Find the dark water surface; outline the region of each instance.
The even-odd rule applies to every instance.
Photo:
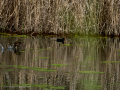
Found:
[[[96,37],[90,37],[86,36],[80,37],[67,37],[65,40],[64,44],[60,42],[56,42],[57,37],[12,37],[0,36],[0,90],[120,90],[120,39],[118,38]],[[19,47],[21,48],[15,49],[13,47],[13,43],[15,42],[18,41],[22,42],[22,46]]]

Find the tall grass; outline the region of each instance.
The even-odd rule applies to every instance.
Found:
[[[96,34],[100,32],[101,35],[103,33],[108,34],[118,34],[119,32],[119,24],[120,20],[119,13],[120,15],[119,7],[120,5],[119,0],[94,0],[45,0],[0,0],[0,28],[11,31],[19,31],[25,33],[29,32],[48,33],[60,34],[61,33],[73,33],[92,34]]]
[[[118,0],[103,0],[101,7],[102,5],[101,12],[100,18],[101,16],[100,21],[100,30],[101,34],[114,35],[120,35],[120,8],[119,10],[120,6],[120,1]]]

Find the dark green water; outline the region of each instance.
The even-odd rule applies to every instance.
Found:
[[[19,37],[13,36],[2,36],[1,34],[0,39],[0,90],[119,90],[120,88],[120,39],[118,38],[96,37],[90,37],[86,36],[78,37],[80,36],[72,37],[65,37],[65,41],[64,44],[60,42],[54,41],[58,38],[56,37],[35,37],[17,36]],[[14,42],[15,42],[18,41],[22,42],[22,46],[20,46],[20,48],[16,50],[12,47]],[[58,37],[61,38],[63,37]]]

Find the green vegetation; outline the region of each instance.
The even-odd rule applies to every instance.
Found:
[[[105,72],[92,71],[79,71],[79,73],[83,73],[90,74],[101,74]]]
[[[102,61],[102,63],[120,63],[120,61]]]
[[[35,67],[31,67],[19,66],[15,66],[14,64],[15,67],[23,69],[29,69],[37,71],[42,71],[49,72],[53,72],[57,70],[52,70],[44,68]]]
[[[44,84],[41,85],[37,84],[22,84],[16,85],[17,84],[10,86],[13,87],[13,86],[16,87],[22,86],[27,87],[35,87],[44,88],[45,90],[58,89],[64,89],[66,87],[64,86],[55,86]],[[5,86],[5,85],[4,84],[4,86]],[[50,89],[47,89],[48,88]]]
[[[13,69],[6,69],[6,71],[13,71]]]
[[[63,44],[66,46],[70,46],[72,44]]]
[[[68,64],[51,64],[56,67],[66,66]]]
[[[19,51],[22,52],[26,52],[24,51]]]
[[[84,84],[85,88],[85,90],[99,90],[103,87],[97,83],[100,83],[97,81],[91,80],[93,81],[89,80],[85,80],[83,81],[82,79],[81,83]]]
[[[33,67],[28,67],[17,65],[0,65],[0,67],[13,67],[19,69],[28,69],[38,71],[51,72],[55,72],[57,70],[52,70],[45,68]],[[7,69],[8,71],[12,71],[12,69]]]

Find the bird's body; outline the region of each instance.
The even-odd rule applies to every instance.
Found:
[[[20,41],[16,41],[16,43],[15,41],[11,47],[9,44],[7,48],[4,48],[0,43],[0,52],[1,50],[0,54],[3,53],[4,50],[14,51],[16,53],[20,51],[18,50],[22,49],[20,48],[24,46]]]
[[[16,42],[15,42],[13,47],[16,49],[18,49],[21,45],[22,43],[18,41]]]
[[[63,39],[58,39],[55,41],[59,42],[62,42],[64,45],[65,38],[61,38]]]

